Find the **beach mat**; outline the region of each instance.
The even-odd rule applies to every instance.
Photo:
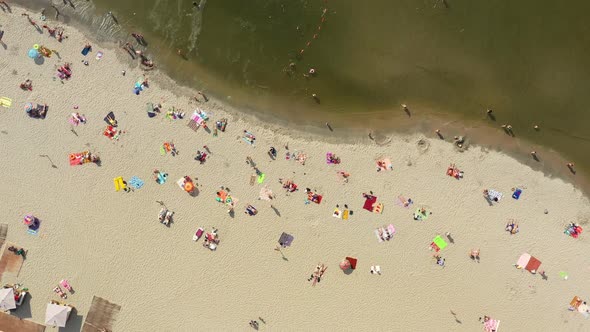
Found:
[[[4,248],[2,255],[0,259],[0,279],[5,273],[9,273],[13,275],[18,277],[24,261],[23,255],[16,255],[8,250],[8,247],[12,245],[18,248],[22,248],[21,247],[9,242],[7,242]]]
[[[373,212],[373,206],[375,202],[376,204],[377,198],[376,196],[368,196],[365,201],[365,202],[362,208],[368,211]]]
[[[2,106],[6,108],[10,108],[12,105],[12,99],[11,99],[7,97],[1,97],[0,100],[0,106]]]

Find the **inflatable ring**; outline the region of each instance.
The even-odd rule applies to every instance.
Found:
[[[70,154],[69,156],[70,160],[75,160],[76,159],[76,155],[74,154]]]
[[[39,44],[34,44],[33,47],[33,49],[38,50],[40,48]]]
[[[184,185],[184,190],[188,192],[192,192],[194,188],[194,186],[192,182],[186,182]]]

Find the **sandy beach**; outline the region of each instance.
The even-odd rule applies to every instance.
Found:
[[[323,136],[267,123],[231,109],[216,100],[191,102],[185,89],[168,85],[156,72],[142,71],[123,49],[90,41],[93,49],[85,56],[80,53],[88,39],[72,27],[64,26],[67,38],[60,42],[29,24],[22,9],[12,5],[12,12],[0,13],[0,29],[5,31],[0,49],[0,96],[12,99],[11,107],[0,107],[1,208],[8,231],[2,252],[11,244],[28,250],[19,272],[4,271],[2,284],[22,283],[31,293],[12,315],[44,325],[47,302],[61,299],[52,289],[65,278],[76,291],[60,301],[77,307],[63,331],[80,331],[94,295],[122,306],[112,331],[250,330],[249,320],[258,320],[260,330],[309,330],[478,331],[484,328],[479,318],[487,315],[502,322],[499,331],[589,331],[590,323],[580,312],[567,310],[574,295],[590,301],[590,262],[587,230],[576,239],[563,232],[572,221],[585,229],[590,219],[590,200],[570,183],[544,175],[506,155],[477,146],[461,151],[453,144],[420,134],[395,135],[383,146],[365,137],[338,139],[338,127]],[[196,243],[191,239],[198,227],[217,228],[220,241],[215,252],[202,246],[203,237]],[[546,277],[513,266],[524,252],[538,258]],[[101,163],[70,166],[69,154],[87,151],[100,156]],[[128,182],[136,175],[145,185],[129,192],[115,190],[113,179],[121,177]],[[215,196],[223,185],[237,202],[233,217]],[[209,114],[208,129],[186,126],[197,107]],[[438,264],[429,245],[438,234],[449,242],[439,253],[445,260],[444,268]],[[29,118],[23,107],[28,103],[49,105],[45,119]],[[372,192],[383,205],[382,214],[365,210],[363,194]],[[107,123],[102,119],[113,111],[118,124],[116,140],[103,135]],[[35,43],[54,51],[51,56],[34,60],[26,55]],[[196,180],[196,193],[191,196],[175,183],[185,175]],[[22,219],[29,213],[41,220],[38,234],[30,234]],[[374,230],[392,224],[396,231],[390,240],[380,242]],[[315,287],[308,279],[319,262],[329,267]],[[175,215],[168,228],[157,220],[162,204]],[[284,231],[294,236],[292,245],[277,252],[278,239]],[[355,270],[342,271],[338,265],[347,256],[359,259]],[[492,189],[504,194],[498,202],[485,200],[483,190]],[[150,118],[146,113],[146,103],[162,104],[161,112]],[[450,163],[464,172],[462,180],[446,175]],[[70,62],[71,78],[59,79],[57,69]],[[377,171],[377,159],[390,158],[392,169]],[[164,142],[173,142],[179,154],[160,153]],[[136,96],[133,86],[147,76],[150,84]],[[86,122],[75,126],[68,120],[73,112],[85,116]],[[321,203],[307,202],[306,187],[322,197]],[[152,176],[155,169],[168,174],[166,182],[159,185]],[[173,107],[186,113],[183,119],[173,119],[165,115]],[[227,117],[227,129],[214,135],[215,122]],[[352,212],[347,220],[333,217],[335,207]],[[276,196],[270,201],[258,199],[265,185]],[[193,160],[205,145],[210,151],[204,163]],[[521,229],[512,236],[504,227],[512,219]],[[290,179],[299,189],[289,193],[279,181]],[[467,255],[475,247],[481,251],[479,264]],[[423,221],[412,217],[419,207],[428,211]],[[328,151],[341,159],[339,164],[327,164]],[[37,13],[29,13],[38,24],[63,25],[50,20],[39,22]],[[32,92],[18,87],[27,79],[32,80]],[[252,145],[244,140],[244,129],[256,137]],[[244,212],[249,203],[259,211],[253,217]],[[250,156],[264,179],[258,176],[246,159]],[[516,187],[523,190],[519,200],[510,197]],[[277,148],[276,160],[268,156],[269,147]],[[346,182],[338,175],[339,170],[351,174]],[[381,267],[381,275],[369,272],[375,264]],[[304,165],[291,155],[307,155]],[[414,204],[403,207],[409,197]],[[447,240],[448,231],[455,243]]]

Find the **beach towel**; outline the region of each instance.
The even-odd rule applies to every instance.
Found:
[[[293,242],[294,238],[293,236],[284,232],[283,232],[280,237],[278,241],[281,246],[284,247],[291,246],[292,242]]]
[[[373,210],[372,212],[380,214],[380,212],[381,214],[384,206],[383,203],[377,203],[373,206]]]
[[[153,103],[146,103],[146,111],[149,117],[151,118],[156,116],[156,112],[155,114],[154,109]]]
[[[531,255],[527,253],[523,253],[519,258],[516,264],[516,267],[520,269],[524,268],[528,263],[531,257]]]
[[[440,235],[437,235],[433,240],[431,244],[431,247],[437,252],[443,249],[448,245]]]
[[[500,201],[503,195],[502,193],[492,189],[491,189],[489,190],[488,191],[488,197],[492,200],[498,202]]]
[[[522,192],[522,190],[518,188],[516,188],[516,189],[512,195],[512,199],[513,198],[517,200],[519,199]]]
[[[128,181],[129,185],[135,189],[140,189],[144,184],[143,180],[142,180],[136,176],[134,176]]]
[[[243,136],[243,140],[247,143],[251,145],[253,145],[254,144],[256,139],[254,135],[251,133],[247,131],[246,130]]]
[[[398,196],[398,200],[396,203],[396,204],[405,208],[409,208],[413,203],[414,202],[410,199],[412,198],[405,199],[402,195]]]
[[[583,301],[580,297],[576,296],[574,296],[574,297],[570,303],[570,310],[577,310],[583,302]]]
[[[366,200],[362,208],[368,211],[373,212],[373,206],[377,201],[377,197],[375,196],[369,195],[365,195]]]
[[[12,99],[11,99],[7,97],[1,97],[0,100],[0,106],[2,106],[6,108],[10,108],[12,104]]]
[[[525,267],[526,270],[532,273],[536,273],[541,264],[541,261],[532,256],[531,256],[526,266]]]
[[[393,168],[391,160],[387,158],[383,158],[376,161],[377,165],[379,170],[392,170]]]
[[[336,208],[333,213],[333,217],[341,219],[339,218],[342,218],[342,214],[341,211],[337,208]]]
[[[415,220],[424,221],[428,219],[429,213],[430,212],[426,211],[423,213],[422,214],[421,208],[417,208],[416,212],[414,214],[414,218]]]
[[[308,195],[308,199],[306,200],[313,202],[317,204],[320,204],[324,196],[316,194],[312,192],[309,192]]]
[[[391,225],[381,227],[376,229],[375,230],[374,232],[377,237],[379,242],[389,241],[393,236],[396,232],[396,230],[392,223]]]
[[[500,322],[501,321],[490,318],[488,320],[484,322],[484,330],[487,332],[498,332],[499,324],[500,326]]]
[[[114,113],[112,111],[108,113],[103,120],[109,125],[112,126],[116,127],[117,125],[117,121],[116,121]]]
[[[339,164],[340,162],[339,158],[336,157],[332,152],[328,152],[326,155],[326,160],[327,164]]]
[[[126,186],[122,177],[117,177],[113,179],[115,180],[114,181],[115,189],[118,193],[118,191],[126,189]]]
[[[85,56],[91,51],[91,47],[89,46],[87,46],[83,48],[81,52],[81,54]]]
[[[351,257],[345,257],[345,259],[349,261],[351,266],[351,269],[356,269],[357,261],[359,261],[355,258]]]
[[[260,173],[260,174],[257,179],[257,181],[260,185],[261,184],[264,182],[265,178],[265,173]]]
[[[344,220],[348,220],[350,212],[349,214],[349,210],[344,210],[342,214],[342,219]]]
[[[69,162],[71,166],[80,165],[84,164],[83,163],[83,153],[73,153],[69,155]]]

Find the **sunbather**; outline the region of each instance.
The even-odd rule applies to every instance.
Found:
[[[471,259],[476,261],[479,262],[479,256],[480,250],[479,248],[477,249],[472,249],[469,254],[469,255]]]
[[[30,79],[26,79],[25,82],[20,84],[20,88],[24,90],[27,90],[32,91],[32,81]]]
[[[511,234],[515,234],[519,232],[519,228],[518,224],[512,221],[509,221],[506,225],[505,230],[511,233]]]
[[[256,208],[251,205],[248,205],[246,208],[245,214],[247,214],[251,216],[253,216],[257,214],[257,212]]]

